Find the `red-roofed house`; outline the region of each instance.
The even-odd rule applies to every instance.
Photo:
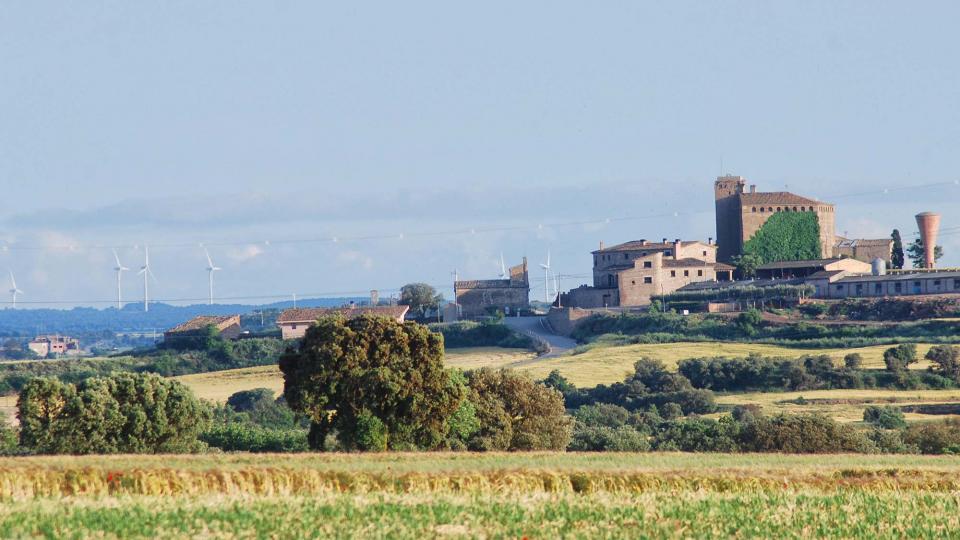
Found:
[[[341,315],[349,319],[365,315],[370,315],[388,317],[403,322],[409,306],[400,305],[396,306],[363,306],[336,308],[296,308],[284,310],[277,319],[277,323],[280,327],[282,339],[298,339],[303,337],[307,329],[315,324],[319,318],[330,316]]]

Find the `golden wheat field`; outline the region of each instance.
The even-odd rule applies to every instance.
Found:
[[[705,454],[558,454],[403,453],[363,455],[354,454],[40,457],[0,459],[0,537],[87,538],[189,538],[286,537],[381,538],[555,538],[828,537],[887,538],[949,536],[960,524],[960,460],[951,457],[822,455],[812,456]]]

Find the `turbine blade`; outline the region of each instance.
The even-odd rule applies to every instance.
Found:
[[[113,255],[114,255],[117,267],[122,269],[124,267],[121,263],[117,252],[116,249],[113,249]]]
[[[214,266],[209,252],[205,247],[204,250],[208,263],[208,267],[213,268]]]

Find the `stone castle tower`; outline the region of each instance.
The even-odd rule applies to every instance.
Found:
[[[820,231],[821,258],[829,258],[833,256],[833,248],[836,241],[834,208],[833,204],[810,199],[787,192],[757,192],[754,184],[746,191],[746,178],[728,175],[717,178],[714,185],[717,245],[717,261],[728,262],[741,253],[745,242],[752,238],[768,219],[778,212],[813,212],[817,215]]]

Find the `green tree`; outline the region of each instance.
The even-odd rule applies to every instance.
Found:
[[[757,268],[765,263],[759,254],[748,253],[733,258],[733,263],[736,268],[737,274],[739,278],[744,279],[754,278],[756,276]]]
[[[886,368],[888,371],[896,373],[907,369],[910,364],[917,362],[916,345],[912,344],[901,344],[895,347],[887,349],[883,355]]]
[[[891,267],[894,269],[902,269],[905,261],[903,244],[901,235],[898,229],[893,229],[891,236],[893,243],[891,258]]]
[[[924,246],[922,240],[918,238],[907,247],[907,255],[912,262],[913,268],[924,268],[925,264],[925,255]],[[934,250],[934,257],[936,263],[943,255],[943,247],[938,245]]]
[[[377,440],[378,428],[374,417],[382,424],[387,449],[433,449],[441,447],[450,428],[449,421],[464,399],[465,388],[452,383],[443,363],[443,337],[418,324],[406,324],[384,317],[364,316],[348,320],[342,317],[324,318],[308,330],[298,349],[289,351],[281,357],[279,365],[284,377],[284,396],[290,408],[308,417],[311,422],[309,441],[312,448],[323,449],[327,435],[334,434],[345,449],[366,449]],[[360,416],[364,416],[363,429],[358,431]]]
[[[930,361],[934,364],[930,367],[930,371],[951,379],[960,382],[960,349],[950,345],[937,345],[932,347],[924,357]]]
[[[861,354],[857,353],[850,353],[844,356],[844,364],[846,368],[852,370],[856,370],[861,368],[863,362],[863,358]]]
[[[20,443],[24,449],[36,453],[53,454],[190,452],[199,450],[198,434],[207,426],[210,411],[181,383],[150,374],[119,373],[108,377],[88,378],[76,386],[47,378],[33,379],[25,385],[18,398],[18,418],[21,426]]]
[[[428,284],[424,283],[412,283],[404,285],[401,289],[399,304],[409,306],[411,311],[418,314],[422,318],[425,314],[427,309],[435,307],[443,301],[443,296],[437,292],[435,288]]]
[[[494,370],[484,368],[467,374],[471,394],[469,400],[476,405],[476,414],[480,421],[480,428],[470,440],[469,447],[474,450],[564,450],[568,445],[571,438],[573,419],[565,414],[564,400],[560,392],[533,381],[527,374],[506,369]]]

